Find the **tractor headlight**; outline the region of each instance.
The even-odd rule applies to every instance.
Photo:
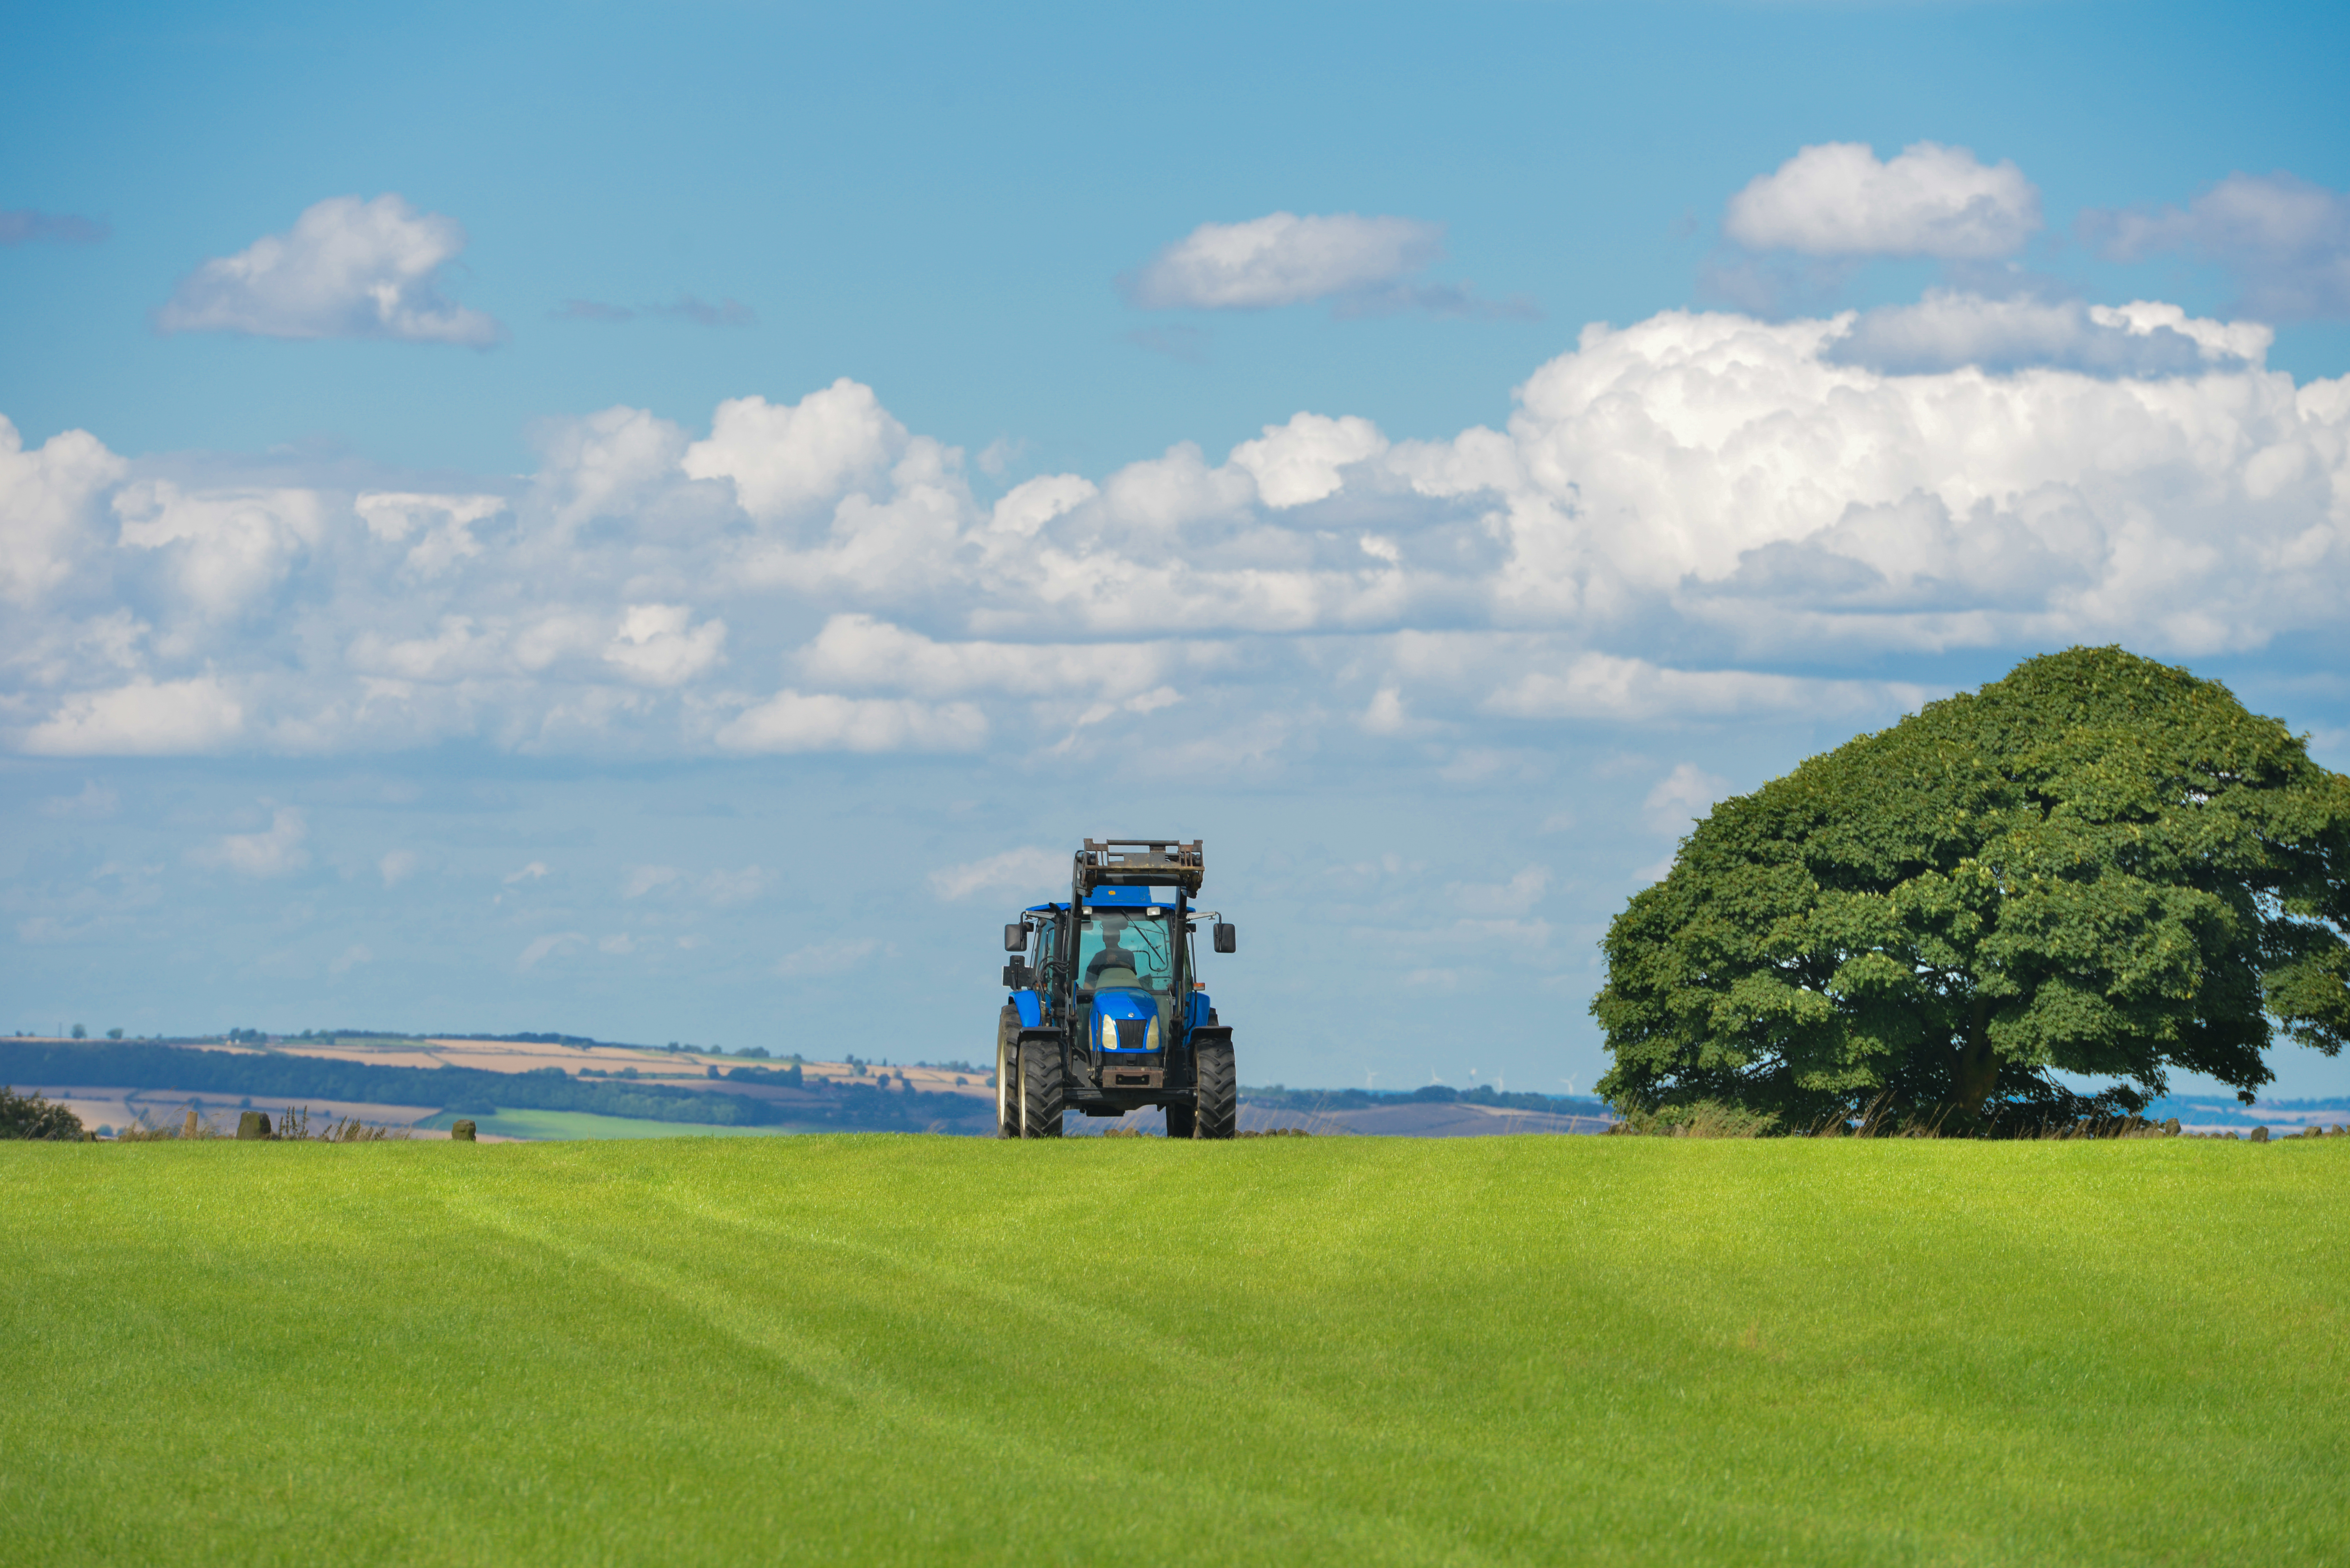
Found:
[[[1159,1021],[1154,1013],[1147,1025],[1144,1048],[1148,1051],[1155,1052],[1159,1049]]]
[[[1117,1021],[1104,1014],[1098,1018],[1099,1026],[1100,1046],[1104,1052],[1117,1049]]]

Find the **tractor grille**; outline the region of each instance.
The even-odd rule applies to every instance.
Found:
[[[1148,1040],[1149,1020],[1121,1020],[1117,1023],[1117,1049],[1122,1052],[1144,1050]]]

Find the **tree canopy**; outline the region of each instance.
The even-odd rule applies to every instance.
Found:
[[[1774,1114],[1787,1129],[1842,1117],[1871,1105],[1980,1131],[2104,1106],[2135,1111],[2165,1088],[2168,1069],[2192,1069],[2249,1092],[2272,1078],[2263,1055],[2276,1033],[2334,1055],[2350,1030],[2350,780],[2318,766],[2282,722],[2249,713],[2222,685],[2116,649],[2078,649],[2026,661],[2002,680],[1939,702],[1714,808],[1682,843],[1669,876],[1634,898],[1606,935],[1607,984],[1592,1003],[1614,1061],[1598,1091],[1625,1111],[1650,1112],[1711,1102]],[[2051,1071],[2116,1080],[2085,1103]]]

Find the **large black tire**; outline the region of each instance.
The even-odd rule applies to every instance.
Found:
[[[1187,1105],[1170,1105],[1165,1107],[1167,1136],[1171,1138],[1190,1138],[1194,1136],[1195,1116],[1193,1108]]]
[[[1235,1136],[1237,1114],[1237,1085],[1233,1050],[1229,1043],[1200,1044],[1195,1051],[1195,1101],[1191,1136],[1197,1138],[1230,1139]]]
[[[1014,1138],[1020,1137],[1019,1112],[1017,1034],[1020,1023],[1016,1009],[1007,1005],[999,1024],[994,1078],[996,1092],[997,1137]]]
[[[1062,1061],[1058,1045],[1035,1041],[1019,1047],[1020,1137],[1030,1138],[1064,1137],[1065,1089]]]

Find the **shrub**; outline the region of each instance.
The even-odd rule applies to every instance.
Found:
[[[380,1141],[392,1138],[411,1138],[413,1135],[410,1129],[364,1123],[354,1117],[324,1116],[317,1127],[312,1126],[307,1106],[286,1107],[279,1116],[274,1138],[282,1141],[317,1141],[334,1143]]]
[[[176,1136],[173,1130],[164,1127],[159,1127],[147,1121],[145,1110],[141,1109],[136,1113],[134,1121],[116,1130],[114,1137],[117,1142],[161,1141],[171,1139]]]
[[[1705,1101],[1689,1105],[1669,1106],[1652,1111],[1633,1107],[1609,1130],[1616,1135],[1702,1137],[1761,1137],[1775,1130],[1778,1116],[1714,1101]]]
[[[81,1141],[86,1135],[82,1122],[66,1106],[47,1102],[37,1095],[17,1096],[10,1086],[0,1086],[0,1138],[66,1141]]]

